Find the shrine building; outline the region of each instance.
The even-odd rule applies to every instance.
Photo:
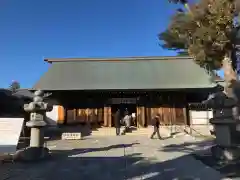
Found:
[[[44,59],[44,61],[50,64],[50,68],[33,87],[34,90],[40,89],[51,94],[50,98],[55,100],[54,110],[47,114],[58,124],[88,124],[110,127],[114,126],[113,116],[117,108],[121,109],[121,114],[126,109],[131,113],[136,113],[137,121],[136,127],[146,127],[151,124],[151,118],[156,113],[160,113],[163,125],[187,125],[191,124],[188,104],[192,102],[200,102],[208,97],[210,92],[215,91],[218,86],[214,80],[215,77],[199,66],[189,57],[141,57],[119,58],[54,58]]]

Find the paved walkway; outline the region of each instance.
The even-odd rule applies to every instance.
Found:
[[[123,136],[115,137],[91,138],[85,140],[77,141],[52,141],[48,143],[49,148],[52,149],[53,157],[51,160],[32,164],[6,164],[0,165],[0,180],[78,180],[82,179],[91,180],[135,180],[139,179],[156,180],[185,180],[189,179],[216,180],[222,179],[219,173],[212,169],[203,165],[201,162],[196,160],[189,154],[198,148],[201,149],[205,147],[206,143],[197,142],[191,137],[178,137],[173,139],[159,140],[149,140],[147,137]]]

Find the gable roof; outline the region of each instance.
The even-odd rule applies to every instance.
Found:
[[[46,59],[44,60],[52,64],[50,68],[40,79],[34,86],[33,89],[52,90],[139,90],[143,89],[147,90],[170,89],[204,88],[211,88],[216,86],[216,84],[212,82],[210,77],[203,68],[200,68],[190,57],[135,57],[133,58],[119,58],[97,59],[79,59],[75,58],[71,59]]]

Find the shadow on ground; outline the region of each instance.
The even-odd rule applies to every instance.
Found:
[[[194,154],[195,159],[199,160],[206,165],[209,166],[214,169],[218,171],[225,176],[229,178],[240,178],[240,164],[239,160],[235,162],[228,163],[224,162],[214,159],[212,155],[210,154],[206,154],[202,155]]]
[[[55,150],[51,152],[52,156],[49,160],[36,163],[32,163],[22,164],[18,163],[14,164],[5,164],[0,167],[0,174],[1,172],[0,180],[6,179],[17,180],[34,179],[38,180],[42,179],[47,180],[57,179],[61,180],[62,179],[77,180],[81,179],[104,180],[131,180],[137,179],[154,180],[171,180],[175,179],[179,180],[202,179],[200,176],[203,171],[203,169],[193,172],[189,171],[182,165],[188,161],[189,156],[184,156],[167,161],[161,162],[153,156],[152,158],[146,158],[140,153],[134,153],[128,154],[125,149],[123,156],[115,155],[113,154],[122,147],[126,148],[137,145],[137,142],[132,144],[120,144],[98,148],[83,149],[61,150]],[[101,156],[96,154],[102,152]],[[1,173],[4,169],[6,173]],[[210,178],[208,179],[215,180],[215,178]]]
[[[166,146],[162,149],[162,151],[169,152],[180,152],[178,151],[185,152],[193,154],[192,155],[195,159],[200,161],[204,164],[218,171],[225,176],[231,178],[240,178],[240,162],[239,160],[234,162],[224,162],[220,160],[215,159],[212,155],[210,149],[214,144],[212,140],[207,140],[209,141],[203,141],[191,143],[173,144]]]
[[[137,145],[140,143],[132,143],[128,144],[120,144],[112,145],[104,147],[94,148],[86,148],[76,149],[78,150],[74,149],[69,151],[69,153],[74,154],[81,154],[93,152],[105,151],[109,151],[114,149],[125,148],[131,147],[135,145]],[[55,157],[59,157],[59,155],[61,155],[65,156],[67,151],[60,150],[56,151],[56,150],[52,152],[53,156]]]
[[[179,144],[172,144],[164,146],[161,150],[167,152],[180,152],[178,151],[182,152],[191,153],[206,150],[213,146],[214,144],[213,140],[202,140],[204,141],[192,142],[186,142]]]

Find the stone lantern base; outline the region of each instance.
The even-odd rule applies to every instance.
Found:
[[[48,148],[44,147],[40,148],[42,147],[28,147],[28,148],[21,150],[18,151],[14,154],[13,159],[16,161],[22,161],[27,162],[43,160],[48,159],[50,157],[49,150]]]
[[[211,152],[214,158],[215,158],[219,160],[227,161],[231,161],[238,160],[240,157],[240,148],[236,147],[225,147],[217,145],[211,148]]]
[[[240,132],[236,130],[238,129],[236,127],[238,126],[239,122],[231,119],[223,119],[225,120],[215,118],[210,120],[211,124],[213,124],[215,128],[216,140],[215,138],[216,146],[212,147],[211,151],[213,156],[216,158],[221,160],[232,161],[240,158],[240,141],[239,136],[240,138]]]

